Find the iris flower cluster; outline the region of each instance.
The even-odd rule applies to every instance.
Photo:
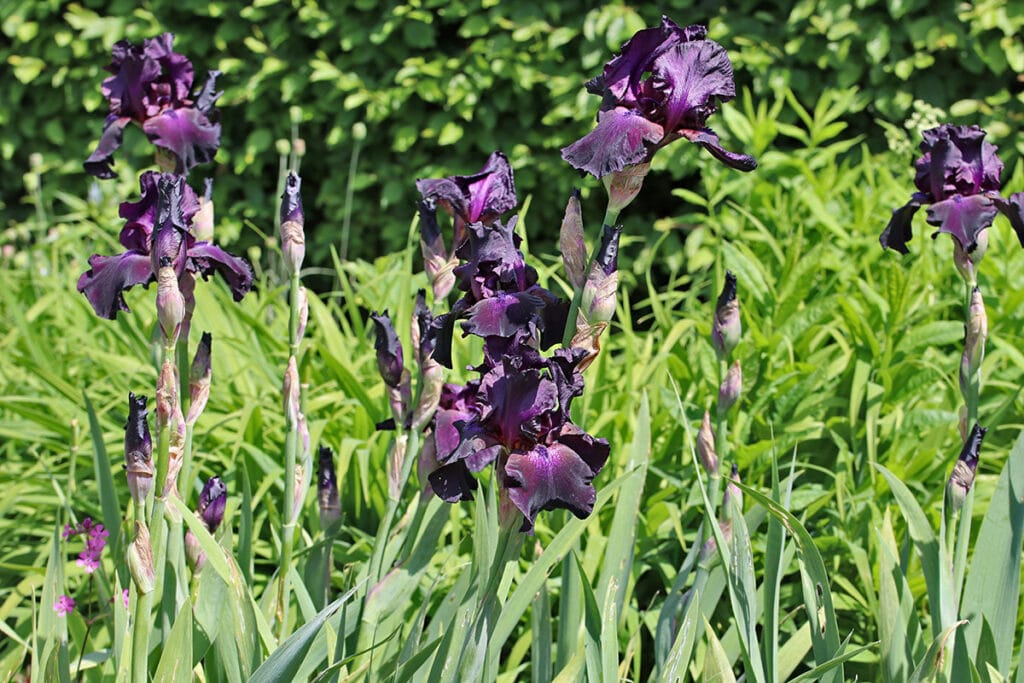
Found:
[[[541,352],[562,338],[569,304],[538,284],[537,271],[525,263],[516,231],[516,216],[503,223],[501,216],[516,205],[512,170],[505,156],[496,151],[478,174],[418,182],[423,199],[420,208],[425,244],[430,244],[440,259],[459,262],[452,270],[461,296],[448,313],[433,318],[425,307],[418,307],[417,357],[427,356],[451,368],[451,343],[456,324],[464,335],[483,337],[483,361],[474,369],[480,376],[464,385],[442,384],[421,459],[433,492],[448,502],[470,500],[478,485],[473,475],[494,463],[503,500],[511,504],[510,511],[522,513],[521,531],[532,531],[538,512],[563,507],[582,519],[591,512],[597,496],[592,481],[608,459],[609,443],[585,432],[570,419],[571,400],[584,391],[580,364],[587,353],[577,349],[560,349],[547,356]],[[437,208],[451,214],[455,228],[455,246],[450,256],[438,241]],[[378,321],[378,356],[381,369],[396,367],[396,347]]]
[[[85,162],[86,172],[101,178],[113,178],[113,154],[121,145],[125,128],[133,122],[139,125],[153,144],[172,155],[173,171],[185,175],[195,166],[212,160],[219,146],[221,131],[214,106],[220,94],[215,91],[215,81],[219,71],[210,71],[206,83],[196,91],[194,81],[194,68],[186,57],[173,51],[174,34],[166,33],[137,45],[121,40],[113,46],[111,63],[105,68],[113,75],[103,81],[101,92],[109,102],[109,110],[100,140],[95,150]]]

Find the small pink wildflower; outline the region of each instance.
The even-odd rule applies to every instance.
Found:
[[[84,550],[80,553],[77,562],[78,566],[82,567],[86,573],[93,573],[100,565],[100,557],[110,533],[100,524],[94,524],[91,518],[85,518],[76,528],[66,524],[63,534],[65,539],[80,534],[86,534]]]
[[[69,596],[65,595],[61,595],[53,606],[54,611],[60,616],[66,616],[74,610],[76,602]]]
[[[125,588],[122,595],[124,607],[128,610],[129,604],[129,589]]]

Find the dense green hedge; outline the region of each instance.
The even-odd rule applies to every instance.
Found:
[[[227,2],[220,0],[153,0],[140,9],[135,2],[0,0],[2,22],[0,148],[2,230],[35,213],[20,178],[38,161],[47,212],[64,210],[58,192],[85,197],[91,184],[80,166],[99,136],[105,105],[98,90],[111,45],[123,36],[137,41],[167,29],[177,34],[176,48],[192,58],[198,72],[221,68],[223,141],[216,169],[218,210],[243,240],[252,246],[272,224],[279,160],[275,141],[289,137],[294,110],[308,151],[303,161],[308,210],[317,227],[311,234],[311,257],[322,263],[339,240],[344,212],[351,209],[352,254],[369,258],[404,241],[413,211],[415,177],[476,170],[495,146],[511,155],[521,199],[531,192],[530,231],[536,237],[558,225],[563,203],[577,177],[560,158],[558,149],[589,130],[598,103],[581,86],[634,30],[658,21],[656,5],[642,13],[618,2],[593,11],[577,0],[559,3],[427,0],[381,6],[378,2],[319,3],[314,0]],[[680,23],[710,22],[712,36],[730,49],[739,87],[751,89],[754,102],[779,100],[788,87],[805,107],[813,107],[823,89],[857,87],[861,93],[847,120],[849,135],[863,135],[873,149],[895,144],[909,148],[902,126],[927,101],[961,121],[985,124],[1009,166],[1024,147],[1024,137],[1010,137],[1024,125],[1024,15],[1017,0],[936,4],[923,0],[806,0],[796,3],[745,0],[726,11],[717,4],[671,1],[660,10]],[[674,169],[653,182],[693,186],[696,151],[681,143],[663,152],[657,164]],[[109,198],[133,191],[133,169],[147,162],[143,135],[127,135],[131,163],[120,162],[123,184],[103,187]],[[367,126],[355,178],[349,178],[355,124]],[[679,200],[660,191],[661,205],[647,206],[653,215],[673,215]],[[355,192],[350,207],[345,199],[350,179]],[[721,115],[713,121],[729,141]]]

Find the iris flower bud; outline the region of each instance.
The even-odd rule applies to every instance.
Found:
[[[731,465],[731,471],[724,495],[722,504],[724,513],[728,519],[731,514],[729,507],[731,503],[735,502],[741,511],[743,504],[743,495],[736,483],[741,481],[736,462]]]
[[[280,222],[280,230],[281,246],[285,262],[288,266],[291,273],[297,273],[301,268],[305,254],[304,215],[300,191],[301,187],[301,179],[296,173],[290,172],[287,177],[281,205]]]
[[[143,509],[147,498],[152,490],[153,485],[154,469],[152,457],[152,441],[147,419],[147,397],[129,393],[129,414],[125,429],[125,467],[128,484],[134,504],[139,509]]]
[[[615,311],[617,286],[618,282],[617,259],[622,226],[605,226],[600,246],[595,256],[583,290],[580,310],[586,317],[586,322],[592,325],[610,321]]]
[[[719,470],[719,464],[715,444],[715,435],[711,424],[709,412],[705,411],[701,425],[697,437],[696,449],[700,462],[707,473],[712,476],[718,476]]]
[[[620,212],[633,201],[640,191],[644,180],[650,168],[650,162],[632,164],[620,170],[604,175],[602,179],[609,197],[608,210],[616,213]]]
[[[731,408],[741,394],[742,388],[742,373],[740,361],[737,359],[729,369],[726,376],[719,387],[718,408],[719,413],[725,413]]]
[[[979,459],[980,450],[987,428],[982,428],[976,423],[973,427],[963,447],[947,484],[947,491],[954,510],[959,511],[974,481]]]
[[[383,314],[372,313],[370,317],[376,327],[376,335],[375,346],[379,371],[384,381],[389,387],[396,388],[401,383],[404,366],[403,352],[401,343],[386,310]]]
[[[168,358],[163,362],[156,386],[156,402],[157,428],[158,432],[169,426],[172,426],[176,417],[176,407],[180,413],[178,386],[178,373],[172,359]]]
[[[741,334],[741,325],[737,295],[737,281],[735,275],[730,271],[726,271],[724,286],[718,298],[716,308],[712,330],[712,343],[719,358],[728,358],[739,342]]]
[[[158,320],[165,339],[170,343],[176,343],[185,314],[186,304],[178,283],[178,276],[169,257],[164,256],[160,261],[160,265],[157,276],[157,288],[156,303]]]
[[[340,504],[337,479],[334,463],[334,453],[329,447],[321,446],[319,450],[318,485],[318,497],[321,527],[326,530],[336,521],[340,518]]]
[[[567,278],[574,290],[579,289],[584,283],[586,279],[586,264],[587,258],[579,190],[575,189],[571,195],[567,204],[560,230],[559,245]]]
[[[977,268],[987,251],[989,241],[988,230],[984,229],[977,233],[974,249],[969,251],[965,249],[957,239],[953,238],[954,250],[954,264],[966,283],[973,285],[977,282]]]
[[[420,225],[421,234],[420,239],[421,250],[424,261],[424,269],[430,282],[435,301],[442,301],[447,298],[454,286],[456,280],[454,269],[458,262],[457,258],[447,252],[442,234],[437,221],[437,209],[434,200],[424,200],[419,203]]]
[[[205,484],[200,494],[197,504],[197,513],[210,533],[214,533],[222,522],[225,510],[227,495],[226,486],[218,476],[213,476]]]
[[[205,408],[209,397],[212,374],[211,354],[212,336],[209,332],[204,332],[195,353],[190,371],[190,403],[186,422],[189,426],[194,424]]]

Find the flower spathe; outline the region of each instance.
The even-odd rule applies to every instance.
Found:
[[[1024,192],[1018,192],[1006,198],[1000,195],[1003,164],[997,155],[997,147],[984,140],[986,132],[978,126],[944,124],[922,132],[922,156],[915,161],[916,172],[914,182],[917,189],[908,203],[892,211],[892,217],[880,237],[881,246],[909,254],[906,244],[912,239],[912,218],[922,206],[927,206],[927,223],[938,228],[933,237],[941,233],[951,234],[962,250],[970,255],[978,247],[980,234],[991,225],[997,213],[1003,213],[1009,220],[1024,247]]]
[[[586,84],[588,92],[602,97],[597,125],[593,131],[562,150],[562,157],[577,169],[599,178],[634,165],[648,163],[659,149],[681,138],[701,145],[722,162],[740,171],[750,171],[757,167],[753,156],[728,151],[721,147],[718,136],[706,126],[707,118],[717,110],[718,104],[736,96],[732,66],[724,47],[706,37],[706,27],[697,25],[681,27],[663,16],[660,26],[641,30],[622,46],[620,54],[606,64],[602,74]]]
[[[90,269],[79,278],[77,287],[87,298],[99,317],[114,319],[119,311],[130,311],[122,293],[137,285],[147,286],[157,278],[161,258],[168,258],[180,278],[186,271],[207,276],[217,272],[227,281],[237,302],[253,287],[253,270],[246,260],[235,256],[208,242],[197,241],[191,231],[192,220],[199,209],[198,199],[182,175],[147,172],[140,179],[141,200],[121,203],[120,214],[127,221],[118,238],[127,251],[115,256],[92,255],[89,260]]]
[[[114,75],[104,80],[100,90],[109,102],[109,111],[99,143],[84,165],[87,172],[99,178],[111,178],[115,176],[112,169],[113,155],[122,143],[124,129],[133,121],[141,126],[151,142],[173,154],[177,173],[187,173],[196,165],[213,159],[220,142],[220,128],[214,106],[220,93],[215,92],[215,81],[220,72],[211,71],[205,84],[193,94],[194,70],[190,60],[173,50],[174,35],[165,33],[138,45],[122,40],[113,46],[111,63],[105,69]]]

